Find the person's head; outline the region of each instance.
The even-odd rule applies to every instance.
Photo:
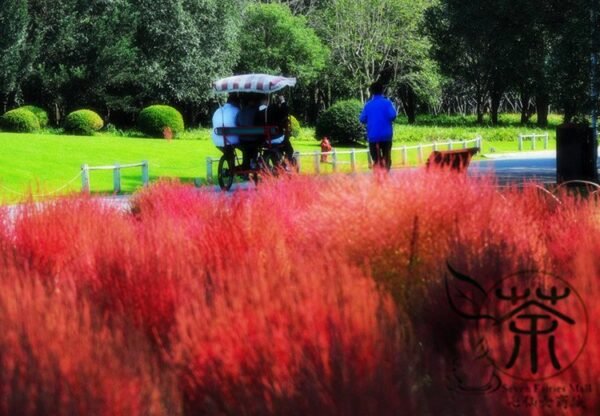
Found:
[[[233,105],[237,107],[239,107],[240,102],[239,97],[237,94],[229,94],[227,99],[227,103]]]
[[[259,104],[264,105],[268,105],[269,103],[269,96],[266,94],[261,94],[259,100]]]
[[[370,91],[371,95],[383,95],[384,91],[384,86],[381,82],[377,81],[370,86]]]
[[[263,96],[262,94],[252,93],[251,94],[247,94],[247,98],[246,105],[252,107],[258,107],[261,102],[261,100]]]

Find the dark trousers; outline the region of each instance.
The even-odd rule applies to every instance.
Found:
[[[374,166],[384,168],[389,171],[391,168],[391,157],[392,141],[388,141],[382,142],[369,143],[369,149],[371,157],[373,161]]]
[[[256,163],[258,156],[260,146],[260,142],[257,140],[251,141],[250,139],[245,141],[241,141],[239,145],[238,145],[242,152],[242,156],[243,160],[242,163],[243,169],[251,169],[251,161],[254,161]]]

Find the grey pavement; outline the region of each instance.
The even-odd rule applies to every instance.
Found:
[[[556,181],[556,151],[543,151],[541,152],[533,152],[501,154],[488,154],[484,155],[484,160],[473,161],[468,170],[469,174],[475,176],[494,173],[500,183],[530,181],[534,180],[547,183]]]
[[[556,179],[556,151],[540,151],[536,152],[485,154],[483,160],[472,161],[468,170],[468,174],[472,176],[477,176],[494,174],[500,184],[505,184],[513,182],[533,181],[537,181],[545,183],[555,183]],[[121,210],[128,210],[130,207],[130,196],[125,195],[123,196],[107,196],[102,198],[105,203]],[[233,191],[240,190],[246,190],[254,188],[254,184],[244,183],[235,183],[232,189]],[[13,205],[6,207],[12,220],[17,213],[18,209],[18,205]],[[214,186],[215,191],[219,190],[218,186]]]

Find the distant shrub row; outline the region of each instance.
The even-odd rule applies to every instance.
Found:
[[[181,113],[172,107],[164,105],[154,105],[143,109],[138,118],[138,126],[143,133],[150,137],[159,137],[172,138],[183,132],[185,127]],[[0,128],[5,131],[11,132],[30,133],[47,127],[49,118],[47,112],[41,108],[34,106],[25,106],[6,112],[0,119]],[[104,122],[100,115],[90,110],[85,109],[74,111],[66,116],[63,127],[66,133],[81,135],[91,135],[104,127]]]

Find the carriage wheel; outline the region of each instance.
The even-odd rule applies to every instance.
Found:
[[[235,164],[235,160],[232,156],[222,155],[219,161],[218,168],[218,182],[221,189],[226,191],[230,190],[233,183],[234,178]]]
[[[281,164],[280,159],[278,152],[270,151],[264,153],[260,159],[259,164],[262,172],[268,175],[277,176],[280,165]]]

